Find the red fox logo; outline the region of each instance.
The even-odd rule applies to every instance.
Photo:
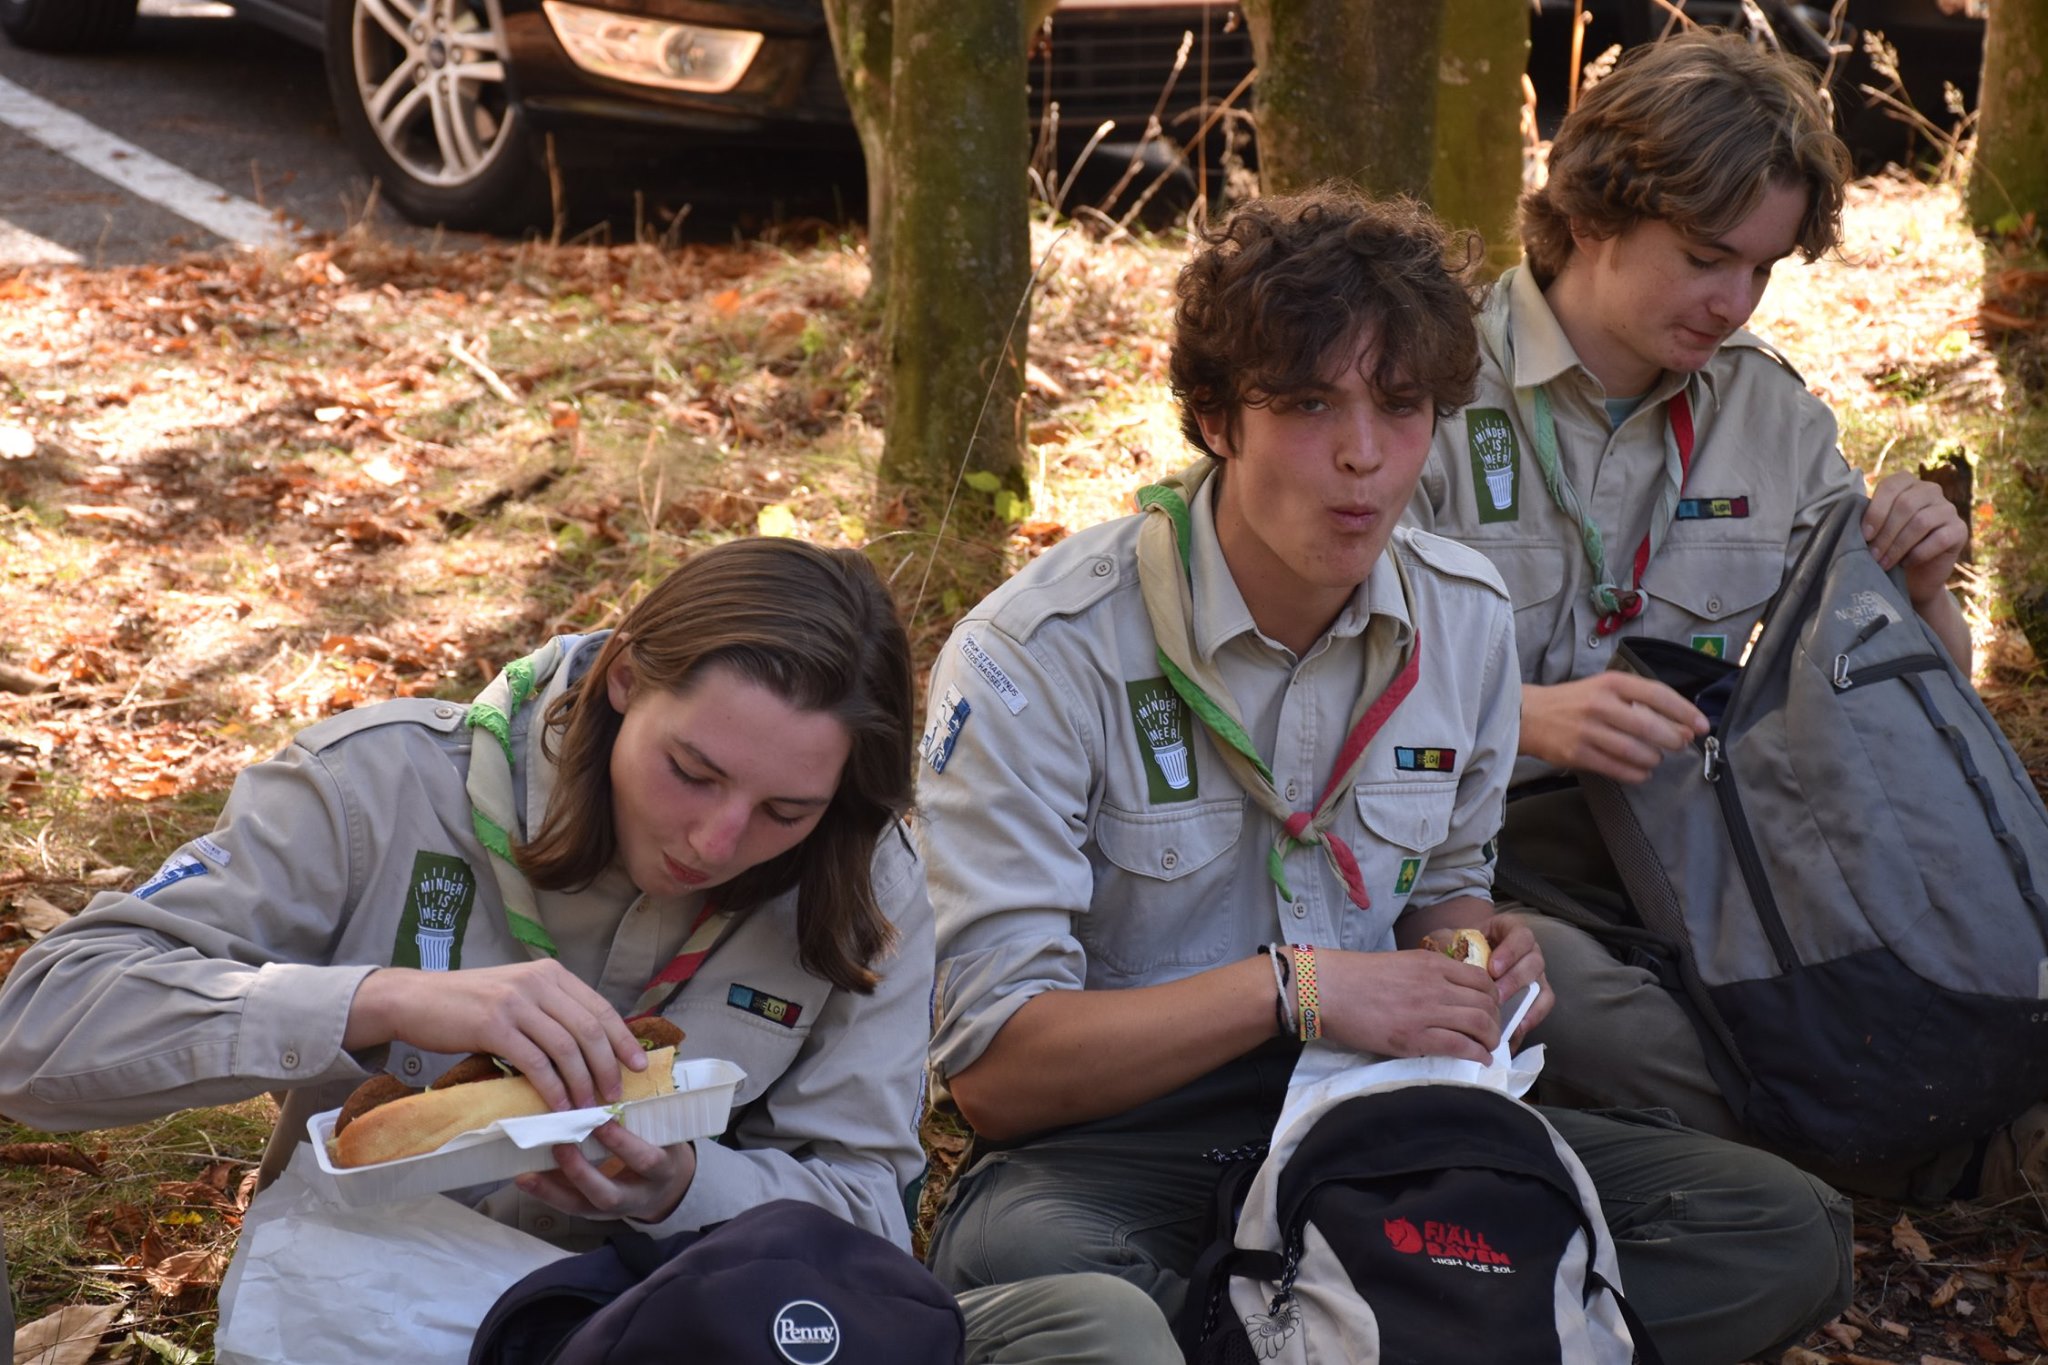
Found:
[[[1405,1254],[1414,1254],[1423,1251],[1424,1240],[1420,1232],[1411,1221],[1405,1218],[1383,1221],[1384,1232],[1394,1249]]]

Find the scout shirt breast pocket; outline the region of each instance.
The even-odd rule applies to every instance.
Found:
[[[1345,946],[1368,950],[1386,946],[1394,920],[1398,918],[1434,852],[1448,837],[1458,793],[1457,778],[1435,776],[1356,785],[1354,790],[1355,808],[1361,828],[1350,844],[1358,860],[1371,905],[1370,910],[1346,919]]]
[[[809,1036],[828,989],[812,978],[807,985],[786,979],[788,973],[765,970],[694,980],[663,1014],[684,1031],[685,1041],[678,1050],[683,1057],[715,1057],[732,1061],[746,1072],[733,1101],[736,1109],[760,1097],[795,1061]]]
[[[1565,588],[1567,547],[1548,541],[1496,539],[1475,536],[1464,543],[1484,553],[1500,574],[1515,608],[1515,635],[1522,677],[1541,677],[1540,665],[1547,646],[1561,621],[1569,628],[1571,605],[1559,600]]]
[[[1075,934],[1090,957],[1090,985],[1145,984],[1171,969],[1209,966],[1219,960],[1232,938],[1237,860],[1229,856],[1243,834],[1245,799],[1238,797],[1152,811],[1130,813],[1103,803],[1098,809],[1089,851],[1096,886],[1091,910],[1075,919]]]
[[[1622,635],[1644,635],[1672,641],[1733,661],[1739,660],[1761,615],[1783,580],[1783,546],[1769,541],[1716,539],[1664,545],[1654,556],[1644,576],[1645,609],[1642,616],[1622,628]]]

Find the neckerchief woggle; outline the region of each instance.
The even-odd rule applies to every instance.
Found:
[[[1599,635],[1609,635],[1643,612],[1642,578],[1650,559],[1674,520],[1693,451],[1695,438],[1690,391],[1697,378],[1691,375],[1666,402],[1664,480],[1649,528],[1634,554],[1632,584],[1624,589],[1616,583],[1606,557],[1603,533],[1588,515],[1564,471],[1551,403],[1544,385],[1513,387],[1515,402],[1534,441],[1534,452],[1543,481],[1557,507],[1578,526],[1582,549],[1597,579],[1588,592],[1598,616],[1595,628]],[[1514,353],[1505,310],[1489,308],[1481,315],[1480,334],[1509,384],[1514,385]],[[1494,289],[1509,290],[1517,267],[1503,274]]]
[[[1411,691],[1419,677],[1420,639],[1414,635],[1392,682],[1376,700],[1362,689],[1353,706],[1348,732],[1323,791],[1311,810],[1292,811],[1279,794],[1267,763],[1256,752],[1221,670],[1194,647],[1190,504],[1216,463],[1206,458],[1137,494],[1146,518],[1138,534],[1137,565],[1142,595],[1156,640],[1158,661],[1169,683],[1216,740],[1225,766],[1254,802],[1282,826],[1267,856],[1268,875],[1286,901],[1295,901],[1285,875],[1285,856],[1296,849],[1319,845],[1356,907],[1369,910],[1371,903],[1355,853],[1330,828],[1344,796],[1362,766],[1368,744]],[[1384,554],[1381,563],[1392,565],[1413,620],[1412,593],[1396,556]]]
[[[471,805],[472,828],[485,849],[498,884],[510,931],[533,958],[560,956],[556,943],[540,920],[534,891],[513,857],[510,831],[525,829],[513,775],[511,719],[548,685],[566,658],[559,636],[529,655],[508,664],[470,704],[465,724],[488,733],[496,744],[473,743],[466,788]],[[628,1019],[657,1013],[699,968],[731,918],[707,895],[702,909],[679,953],[644,987]]]

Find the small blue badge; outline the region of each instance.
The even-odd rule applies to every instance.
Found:
[[[936,775],[943,773],[972,709],[956,687],[949,684],[939,711],[939,717],[924,735],[919,746],[920,755]]]
[[[208,870],[205,864],[191,854],[181,850],[171,856],[154,876],[132,892],[137,898],[148,899],[166,887],[183,880],[206,875]]]

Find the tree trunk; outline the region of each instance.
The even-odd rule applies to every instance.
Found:
[[[888,152],[892,193],[885,332],[889,358],[890,411],[881,474],[886,485],[949,489],[963,458],[968,468],[995,472],[1021,491],[1023,370],[1029,319],[1022,300],[1031,274],[1025,172],[1028,150],[1025,60],[1019,0],[896,0],[892,111]]]
[[[1967,185],[1967,207],[1973,223],[1981,229],[2011,229],[2029,212],[2040,222],[2048,221],[2048,6],[2037,0],[1999,0],[1989,6],[1980,89],[1977,144]]]
[[[888,151],[893,54],[894,0],[827,0],[824,7],[840,79],[863,151],[867,178],[867,215],[870,271],[869,300],[878,302],[885,294],[889,265],[890,161]]]
[[[1529,54],[1529,7],[1526,0],[1444,0],[1435,127],[1431,203],[1445,223],[1481,232],[1487,245],[1486,274],[1493,277],[1519,259],[1521,252],[1514,226],[1523,173],[1523,77]]]
[[[1404,193],[1425,199],[1430,191],[1437,82],[1437,55],[1444,0],[1244,0],[1259,71],[1255,99],[1262,190],[1268,193],[1295,193],[1328,178],[1347,179],[1374,196]]]

